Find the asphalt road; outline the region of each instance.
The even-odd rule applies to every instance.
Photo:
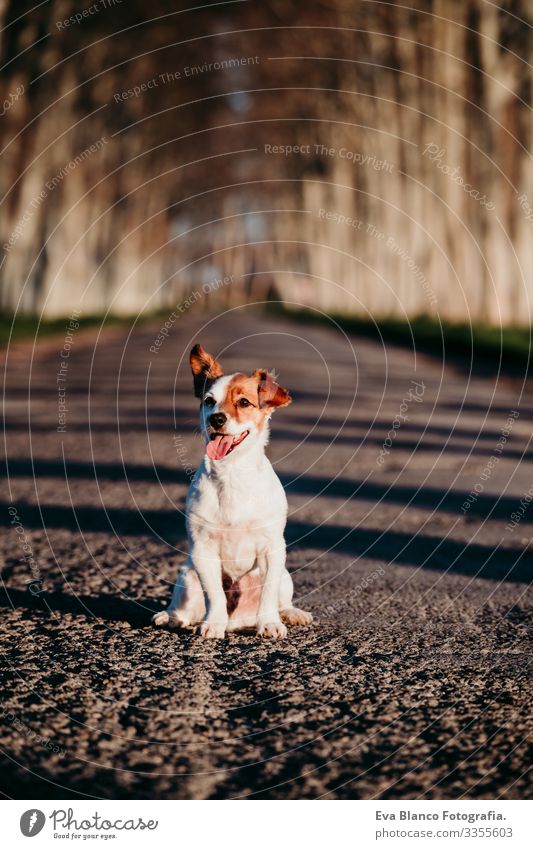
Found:
[[[5,670],[0,706],[3,752],[0,772],[3,794],[17,798],[485,798],[523,798],[529,794],[527,738],[531,680],[527,593],[531,577],[532,479],[531,387],[516,379],[470,373],[468,366],[342,335],[333,329],[262,318],[244,309],[209,318],[192,309],[174,325],[156,354],[150,351],[162,321],[130,330],[74,331],[61,374],[62,337],[14,346],[7,359],[5,429],[8,475],[2,486],[1,506],[3,581],[1,633]],[[295,402],[276,414],[269,453],[289,495],[288,562],[295,583],[297,604],[314,612],[316,623],[274,644],[246,634],[207,644],[190,632],[158,630],[149,625],[152,613],[165,607],[185,546],[183,511],[189,473],[202,455],[186,355],[194,340],[220,354],[228,371],[275,367]]]

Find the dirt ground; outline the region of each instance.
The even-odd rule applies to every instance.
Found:
[[[523,798],[529,794],[527,740],[531,673],[527,626],[533,516],[531,390],[518,379],[471,372],[467,363],[451,362],[344,335],[334,329],[271,319],[242,308],[208,318],[191,310],[152,353],[160,323],[105,331],[74,331],[60,371],[64,337],[14,347],[6,360],[5,447],[8,461],[1,499],[3,583],[1,628],[4,677],[0,705],[3,744],[0,774],[4,796],[19,798],[333,798],[430,799]],[[166,605],[185,546],[183,508],[189,477],[202,452],[186,354],[195,340],[219,354],[228,371],[273,366],[295,402],[276,414],[269,453],[289,495],[288,564],[295,582],[297,603],[315,614],[313,627],[291,630],[286,641],[266,642],[251,634],[232,635],[222,642],[203,642],[193,633],[153,629],[149,617]]]

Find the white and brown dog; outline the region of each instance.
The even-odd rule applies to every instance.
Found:
[[[199,633],[206,638],[222,638],[227,631],[255,628],[260,636],[274,638],[286,637],[286,625],[306,625],[312,621],[312,615],[292,606],[293,582],[285,566],[286,554],[284,536],[288,508],[284,490],[264,452],[269,436],[269,421],[273,410],[291,403],[290,393],[277,384],[272,374],[260,369],[250,376],[240,373],[225,375],[218,361],[196,344],[189,355],[195,395],[201,399],[200,415],[201,431],[206,443],[206,453],[192,481],[187,498],[186,511],[189,557],[179,571],[169,608],[153,617],[155,625],[169,624],[184,627],[199,623]]]

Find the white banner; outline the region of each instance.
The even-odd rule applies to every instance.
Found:
[[[127,847],[215,847],[219,849],[238,849],[245,846],[254,849],[293,846],[314,849],[337,846],[341,849],[365,849],[369,847],[404,847],[426,849],[442,847],[502,847],[506,849],[529,849],[533,844],[531,833],[532,802],[502,801],[419,802],[415,801],[384,802],[366,801],[241,801],[136,801],[110,800],[100,801],[45,800],[41,801],[5,801],[3,810],[2,844],[7,847],[32,846],[36,849],[67,844]]]

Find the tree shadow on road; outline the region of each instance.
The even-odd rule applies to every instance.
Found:
[[[296,477],[285,474],[278,474],[287,492],[314,496],[340,498],[347,500],[356,499],[375,503],[400,504],[459,515],[471,492],[422,486],[409,486],[353,480],[342,478],[333,479],[307,475]],[[511,497],[475,493],[476,497],[469,501],[464,516],[475,516],[485,519],[509,521],[511,514],[520,508],[520,499]],[[522,519],[524,523],[533,523],[533,510],[531,514],[525,512]]]
[[[289,546],[322,550],[332,556],[337,553],[383,561],[391,568],[396,564],[498,580],[529,581],[532,575],[532,557],[527,549],[511,549],[432,536],[389,530],[381,531],[334,525],[315,525],[290,519],[287,526],[286,538]],[[111,533],[118,536],[157,536],[159,540],[171,546],[185,534],[184,515],[174,510],[149,510],[137,511],[125,508],[109,508],[86,506],[76,507],[0,502],[0,525],[10,526],[8,507],[14,506],[24,527],[28,528],[65,529],[75,532]]]
[[[277,474],[288,493],[348,500],[354,499],[376,503],[400,504],[459,515],[462,507],[471,494],[465,490],[440,489],[428,486],[410,486],[364,481],[342,477],[334,478],[284,473],[277,470]],[[48,477],[154,483],[189,486],[191,478],[184,470],[168,466],[101,462],[67,461],[66,466],[59,460],[33,458],[9,460],[9,477]],[[145,531],[152,527],[156,533],[165,532],[170,528],[177,532],[184,527],[179,515],[171,511],[145,510],[138,514],[128,509],[108,508],[109,521],[102,521],[103,509],[82,506],[76,509],[76,515],[81,515],[84,526],[92,523],[91,530],[109,531],[111,525],[125,534],[132,515],[144,521]],[[463,516],[495,520],[509,521],[511,514],[521,508],[520,498],[477,493],[469,502]],[[57,511],[57,516],[52,518],[52,527],[76,528],[71,508],[49,508]],[[533,511],[524,513],[521,521],[525,524],[533,523]],[[24,504],[24,511],[37,509]],[[0,502],[0,508],[12,505]],[[0,525],[5,520],[0,515]]]
[[[135,628],[141,628],[150,625],[151,616],[162,608],[156,599],[131,600],[118,595],[102,594],[96,596],[80,595],[67,593],[42,591],[37,594],[24,590],[13,588],[1,588],[0,593],[0,608],[22,608],[26,610],[39,611],[45,614],[51,614],[55,612],[72,614],[118,622],[128,622]]]
[[[324,550],[330,554],[339,553],[381,561],[388,564],[387,568],[393,569],[396,564],[500,581],[529,582],[533,575],[533,563],[531,555],[527,550],[507,549],[419,534],[405,533],[388,530],[382,532],[375,530],[353,529],[346,526],[316,526],[309,523],[288,521],[286,537],[291,546]]]

